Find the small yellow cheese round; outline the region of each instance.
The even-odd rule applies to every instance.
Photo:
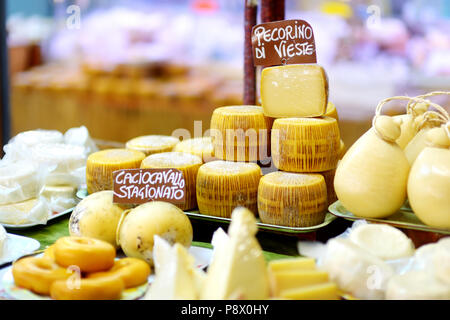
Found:
[[[213,138],[213,143],[215,152],[215,156],[219,159],[231,161],[251,161],[264,160],[269,156],[270,140],[269,136],[272,122],[271,118],[264,116],[263,109],[258,106],[227,106],[215,109],[211,119],[211,135]]]
[[[150,135],[138,137],[128,141],[126,144],[126,148],[132,150],[140,151],[146,154],[147,156],[152,154],[164,152],[168,152],[172,151],[176,144],[180,142],[179,139],[171,136],[157,135]]]
[[[197,207],[196,194],[196,179],[198,170],[202,164],[201,158],[195,155],[189,153],[177,152],[166,152],[151,155],[144,159],[141,164],[141,168],[145,169],[150,168],[173,168],[181,171],[185,180],[185,203],[178,206],[183,210],[189,210]]]
[[[204,163],[214,160],[214,147],[212,143],[212,137],[200,137],[198,138],[188,139],[178,143],[173,150],[175,152],[181,152],[190,153],[200,157]]]
[[[261,178],[258,190],[258,210],[261,221],[264,223],[294,227],[307,227],[319,224],[324,221],[327,204],[327,188],[324,177],[318,174],[304,174],[284,172],[279,171],[270,173]]]
[[[139,151],[123,149],[109,149],[105,150],[99,151],[90,155],[87,160],[86,171],[86,182],[89,195],[90,194],[104,190],[113,190],[113,172],[122,169],[136,169],[140,167],[142,161],[145,157],[145,154]]]
[[[196,189],[197,193],[197,200],[199,211],[202,214],[230,218],[234,208],[242,206],[247,208],[256,214],[257,210],[257,192],[259,181],[262,175],[260,167],[256,163],[233,162],[217,160],[205,164],[201,166],[198,172]]]
[[[321,117],[317,118],[283,118],[275,120],[272,129],[272,157],[275,167],[281,170],[289,172],[320,172],[330,170],[336,168],[339,159],[340,143],[340,133],[336,119],[329,117]]]

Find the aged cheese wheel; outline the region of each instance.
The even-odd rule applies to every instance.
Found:
[[[211,119],[211,135],[213,138],[215,157],[219,159],[231,161],[251,161],[264,160],[269,156],[270,140],[269,136],[271,127],[272,120],[264,116],[262,108],[257,106],[227,106],[215,109]]]
[[[108,149],[93,153],[88,158],[86,168],[86,180],[88,192],[90,194],[104,190],[113,190],[113,172],[122,169],[135,169],[140,167],[142,161],[145,157],[145,154],[139,151],[124,149]]]
[[[334,179],[336,171],[336,169],[332,169],[332,170],[325,171],[319,173],[324,177],[327,188],[327,196],[328,202],[327,200],[328,205],[330,205],[336,201],[337,201],[337,197],[336,193],[334,189]]]
[[[319,224],[324,221],[325,214],[327,206],[327,188],[323,176],[316,174],[303,174],[283,172],[273,172],[266,175],[261,178],[258,190],[258,210],[261,221],[264,223],[294,227],[306,227]]]
[[[202,164],[201,158],[195,155],[189,153],[177,152],[167,152],[150,155],[141,162],[141,168],[145,169],[148,168],[170,168],[177,169],[181,171],[185,180],[185,203],[178,206],[183,210],[189,210],[197,207],[196,192],[196,179],[198,170]]]
[[[318,118],[291,118],[275,119],[272,130],[272,157],[275,167],[281,170],[291,172],[318,172],[330,170],[336,168],[339,159],[340,141],[340,133],[336,119],[328,117],[322,117]]]
[[[257,193],[259,181],[262,175],[260,167],[256,164],[252,163],[236,162],[217,160],[205,164],[200,167],[197,178],[197,201],[199,210],[201,214],[230,218],[233,209],[240,206],[245,207],[254,213],[257,213]]]
[[[176,144],[180,142],[179,139],[171,136],[155,135],[150,135],[148,136],[143,136],[135,138],[131,140],[126,143],[126,148],[132,150],[140,151],[144,153],[148,156],[152,154],[164,152],[168,152],[172,151]]]
[[[196,138],[188,139],[178,143],[173,150],[175,152],[181,152],[190,153],[200,157],[204,163],[214,160],[214,147],[212,143],[212,137],[200,137]]]

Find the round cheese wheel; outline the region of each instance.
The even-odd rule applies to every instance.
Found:
[[[135,138],[131,140],[126,143],[126,147],[127,149],[139,151],[145,153],[147,156],[152,154],[164,152],[169,152],[173,150],[173,149],[180,141],[179,139],[171,136],[157,135],[150,135],[148,136],[143,136]]]
[[[214,147],[212,143],[212,137],[201,137],[199,138],[195,138],[184,140],[180,142],[175,146],[173,151],[177,152],[181,152],[190,153],[200,157],[205,163],[214,160]]]

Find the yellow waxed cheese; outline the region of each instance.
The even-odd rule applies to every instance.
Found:
[[[213,138],[214,152],[216,158],[229,161],[252,161],[263,160],[269,157],[270,141],[270,131],[273,120],[265,116],[261,107],[257,106],[228,106],[215,109],[211,119],[211,135]]]
[[[270,173],[261,178],[258,190],[258,210],[261,221],[264,223],[294,227],[306,227],[319,224],[324,221],[327,204],[327,188],[324,177],[319,174],[304,174],[284,172],[279,171]]]
[[[328,273],[324,271],[310,270],[302,270],[298,271],[289,271],[273,272],[269,272],[269,276],[271,285],[271,292],[273,296],[279,296],[282,291],[313,285],[328,282],[329,278]]]
[[[336,171],[336,168],[331,170],[326,171],[319,173],[324,177],[327,188],[327,192],[328,206],[336,201],[337,201],[337,196],[334,189],[334,179]]]
[[[198,172],[196,188],[198,209],[200,213],[215,216],[230,218],[233,209],[240,206],[245,207],[254,213],[257,213],[257,194],[259,181],[262,175],[261,168],[255,163],[234,162],[218,160],[201,165]]]
[[[100,191],[113,189],[113,172],[122,169],[136,169],[140,167],[142,161],[145,157],[145,154],[139,151],[124,149],[108,149],[93,153],[88,157],[86,167],[86,182],[89,195],[90,194]]]
[[[330,170],[336,168],[339,159],[340,141],[340,133],[336,119],[329,117],[322,117],[318,118],[292,118],[276,119],[273,124],[271,140],[271,151],[273,162],[276,168],[284,171],[293,172],[320,172]]]
[[[189,153],[177,152],[166,152],[164,153],[159,153],[151,155],[144,159],[141,164],[141,168],[145,169],[148,168],[173,168],[181,171],[185,180],[185,200],[184,204],[178,205],[182,210],[189,210],[197,207],[196,192],[196,179],[198,170],[202,164],[201,158],[195,155]]]
[[[184,140],[176,145],[173,150],[175,152],[181,152],[190,153],[194,155],[198,156],[202,159],[204,163],[209,162],[215,159],[214,156],[214,147],[212,143],[212,137],[198,137],[200,138],[195,138]]]
[[[316,64],[304,64],[302,65],[290,65],[271,67],[266,68],[262,71],[261,80],[261,101],[265,116],[276,118],[291,117],[315,117],[324,115],[326,111],[328,100],[328,80],[324,69],[320,66]]]
[[[334,118],[338,121],[339,121],[339,118],[337,110],[335,106],[332,102],[329,101],[327,105],[327,107],[326,112],[324,116],[326,116]]]
[[[285,290],[280,293],[281,298],[299,300],[339,300],[339,292],[338,288],[336,284],[331,282],[327,282],[329,283],[325,283],[308,286]]]
[[[314,270],[316,267],[315,259],[311,258],[301,257],[296,258],[289,258],[277,260],[273,260],[268,263],[268,267],[270,272],[280,272],[289,271],[310,270]]]
[[[138,137],[128,141],[126,144],[126,148],[132,150],[140,151],[144,153],[148,156],[152,154],[164,152],[168,152],[172,151],[176,144],[180,142],[179,139],[171,136],[157,135],[150,135]]]

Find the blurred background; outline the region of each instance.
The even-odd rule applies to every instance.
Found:
[[[40,128],[64,131],[72,127],[85,125],[95,139],[120,142],[145,134],[171,134],[176,128],[187,128],[193,135],[194,121],[201,121],[203,131],[208,129],[212,111],[217,107],[242,103],[243,87],[243,12],[245,0],[49,0],[8,0],[6,16],[11,114],[11,136],[23,131]],[[324,66],[328,74],[330,86],[330,99],[338,109],[343,140],[349,146],[368,129],[378,101],[394,95],[416,95],[436,90],[450,90],[450,0],[396,0],[362,1],[286,0],[286,19],[305,19],[314,27],[319,64]],[[404,104],[390,104],[388,114],[404,113]],[[449,101],[436,101],[448,106]]]

